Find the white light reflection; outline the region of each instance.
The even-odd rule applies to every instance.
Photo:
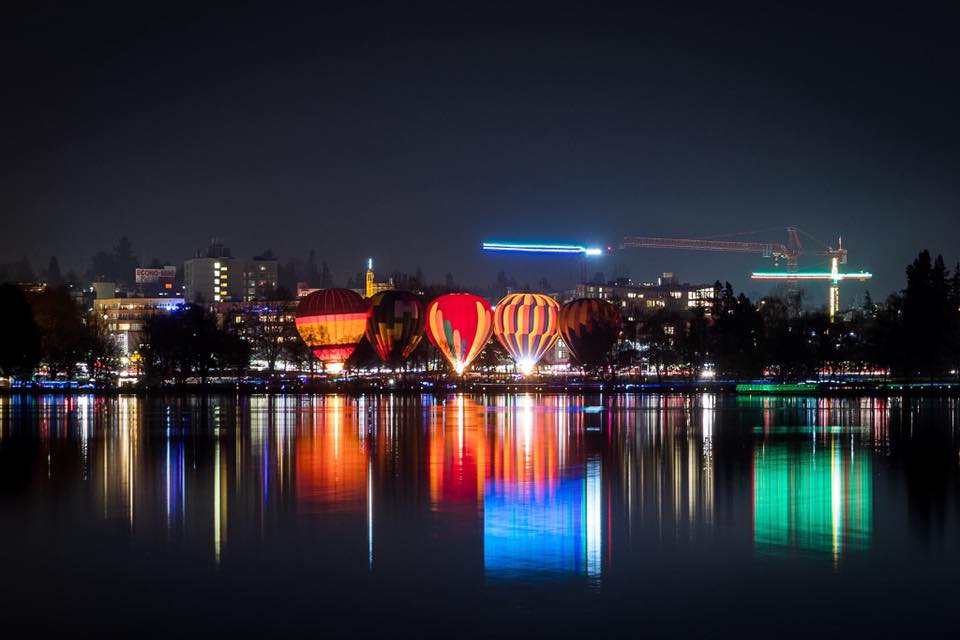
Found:
[[[373,522],[374,495],[373,488],[373,463],[372,456],[368,455],[367,462],[367,489],[366,493],[367,509],[367,531],[368,553],[368,569],[372,570],[373,560],[374,529]]]
[[[603,540],[602,523],[602,498],[601,475],[601,463],[599,455],[594,455],[587,461],[585,498],[586,556],[586,564],[587,574],[598,587],[602,568],[602,544]]]

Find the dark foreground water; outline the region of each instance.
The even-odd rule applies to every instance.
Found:
[[[650,396],[595,397],[518,395],[435,398],[260,397],[186,398],[0,397],[0,624],[38,636],[76,634],[155,636],[231,635],[532,636],[890,636],[931,632],[954,635],[960,600],[960,446],[957,399],[916,400]]]

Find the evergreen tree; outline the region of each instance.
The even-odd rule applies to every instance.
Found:
[[[13,279],[18,282],[31,282],[35,280],[35,274],[29,259],[24,255],[19,261],[15,263],[13,270]]]
[[[899,369],[907,376],[924,375],[932,377],[943,372],[946,364],[946,348],[950,341],[949,330],[950,316],[948,294],[947,272],[941,255],[933,260],[928,250],[923,250],[906,270],[907,282],[903,302],[903,343],[905,348]]]
[[[305,276],[308,287],[314,288],[323,286],[321,283],[321,275],[318,269],[316,259],[316,254],[314,249],[310,249],[308,256]]]
[[[325,259],[321,264],[320,277],[320,288],[330,288],[334,286],[332,274],[327,263]]]
[[[876,305],[873,300],[869,290],[865,290],[864,299],[862,307],[864,314],[868,317],[873,317],[876,312]]]
[[[26,297],[20,288],[11,284],[1,284],[0,289],[0,309],[4,309],[0,316],[0,374],[7,377],[30,378],[41,360],[41,339],[40,330],[33,318],[32,311]]]
[[[719,289],[719,295],[715,297],[715,312],[716,318],[713,327],[716,363],[720,374],[738,379],[753,378],[762,374],[764,362],[762,351],[763,318],[747,297],[742,294],[735,296],[731,284],[727,283],[721,288],[718,283],[714,287]]]
[[[47,269],[44,275],[44,279],[49,286],[57,287],[63,285],[63,278],[61,274],[60,266],[56,256],[51,256],[49,260]]]
[[[114,248],[113,259],[113,272],[111,279],[117,282],[129,285],[133,283],[135,273],[135,269],[139,266],[139,261],[133,253],[132,246],[129,240],[126,236],[122,236]]]

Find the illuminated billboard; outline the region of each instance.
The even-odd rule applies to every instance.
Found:
[[[175,280],[177,271],[175,266],[166,266],[162,268],[135,268],[135,282],[138,284],[155,284],[165,280]]]

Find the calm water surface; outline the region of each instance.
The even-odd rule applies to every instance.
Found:
[[[7,627],[28,625],[34,635],[89,633],[191,636],[203,633],[482,636],[829,636],[954,633],[960,587],[960,447],[957,400],[768,398],[724,396],[464,396],[430,397],[0,398],[0,612]]]

